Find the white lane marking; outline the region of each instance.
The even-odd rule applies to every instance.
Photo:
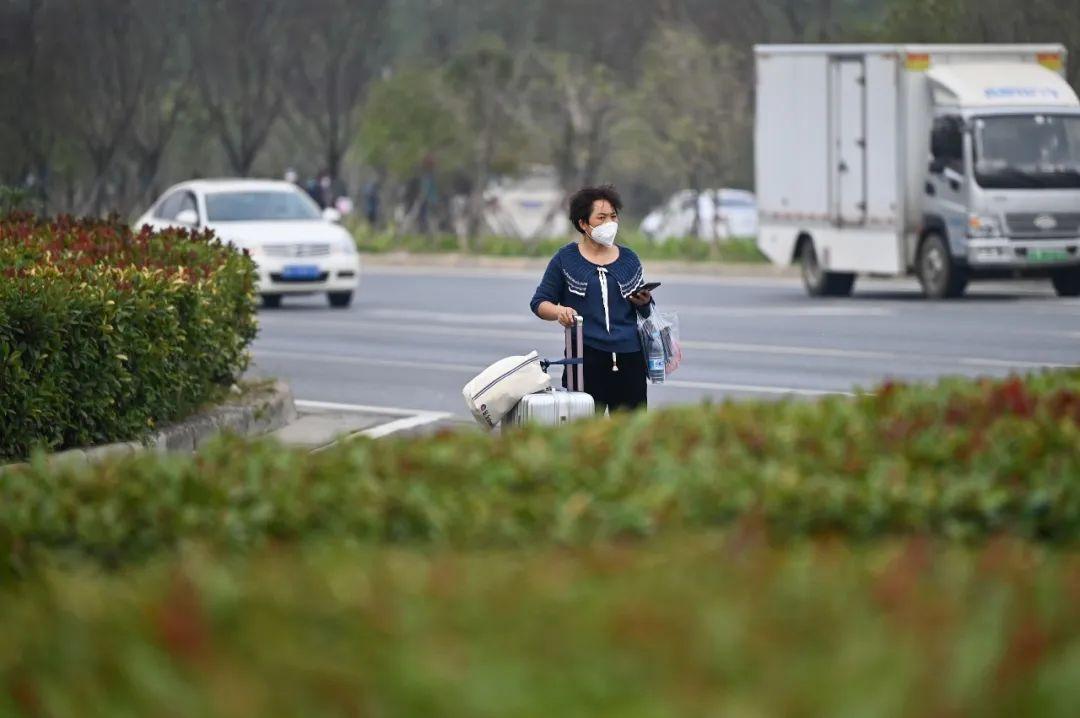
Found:
[[[314,449],[309,453],[319,453],[328,449],[347,439],[362,436],[374,439],[382,438],[403,431],[455,417],[448,412],[409,409],[398,407],[377,406],[308,400],[295,400],[296,407],[303,409],[319,409],[368,414],[372,413],[402,417],[370,428],[350,433]]]
[[[396,266],[386,265],[365,267],[364,274],[376,276],[412,276],[436,278],[472,278],[516,280],[526,280],[537,283],[545,270],[546,260],[534,269],[509,269],[419,266]],[[662,271],[650,271],[646,260],[646,271],[650,277],[661,277],[667,281],[676,281],[680,284],[745,286],[766,288],[791,287],[799,285],[800,281],[797,276],[785,276],[778,271],[774,276],[765,275],[760,277],[735,274],[730,275],[699,273],[685,273]]]
[[[530,314],[525,313],[507,314],[481,314],[466,312],[441,312],[421,310],[399,309],[386,308],[363,311],[362,316],[388,319],[407,320],[424,320],[442,323],[474,325],[479,324],[521,324],[534,323],[537,319]]]
[[[682,284],[743,286],[769,288],[801,286],[801,281],[793,269],[763,264],[748,265],[746,272],[728,265],[713,270],[705,264],[700,271],[679,272],[676,268],[669,272],[661,265],[650,266],[650,260],[643,260],[647,275],[651,278]],[[536,259],[533,266],[513,268],[423,265],[423,258],[417,258],[417,265],[364,265],[364,274],[375,276],[414,276],[438,278],[450,278],[459,277],[538,281],[544,270],[548,259]],[[969,287],[967,295],[972,300],[986,294],[1025,297],[1041,297],[1068,303],[1078,300],[1057,298],[1049,286],[1037,281],[997,281],[975,283]],[[856,291],[886,291],[921,296],[921,289],[912,277],[864,277],[859,280]]]
[[[878,307],[842,306],[820,306],[816,307],[784,306],[738,307],[723,307],[680,305],[671,305],[669,309],[681,315],[711,317],[856,317],[864,316],[869,317],[895,316],[899,314],[897,310]]]
[[[816,357],[877,361],[894,361],[930,363],[950,366],[977,365],[1025,368],[1055,368],[1075,365],[1052,361],[1037,361],[922,354],[803,346],[683,340],[682,347],[696,350],[735,353]],[[491,338],[505,340],[518,340],[551,344],[555,339],[550,332],[529,331],[471,327],[445,326],[416,324],[400,325],[378,322],[330,320],[308,320],[303,323],[303,328],[350,329],[358,333],[387,333],[453,336],[464,338]],[[373,363],[378,360],[358,360],[357,363]],[[394,367],[395,361],[387,359],[385,365]],[[425,368],[425,363],[413,362],[417,368]],[[410,366],[408,362],[402,361],[401,366]],[[473,367],[477,372],[484,367]]]
[[[1072,363],[1036,362],[1018,360],[975,358],[966,357],[958,359],[960,364],[974,366],[987,366],[1007,368],[1045,368],[1049,369],[1072,368],[1080,367],[1078,364]]]
[[[899,312],[894,309],[860,306],[796,306],[728,307],[672,304],[665,307],[678,314],[711,317],[756,317],[760,316],[795,317],[871,317],[896,316]],[[442,323],[465,324],[534,324],[537,318],[527,313],[456,313],[419,310],[385,308],[367,310],[361,314],[366,318],[380,318],[414,320],[424,320]]]
[[[364,275],[381,276],[404,276],[438,278],[480,278],[539,281],[545,267],[539,266],[535,269],[507,269],[503,270],[487,268],[385,265],[376,266],[367,265],[364,269]]]
[[[902,355],[887,352],[836,349],[824,347],[811,347],[723,342],[685,340],[680,343],[684,348],[723,352],[809,356],[875,360],[887,360],[900,358]],[[951,358],[942,358],[951,362]],[[912,355],[903,355],[907,357]]]
[[[674,380],[666,380],[661,386],[669,386],[674,388],[693,389],[702,389],[716,391],[727,391],[740,393],[767,394],[817,396],[829,396],[834,395],[855,396],[855,392],[845,391],[804,389],[800,388],[769,386],[737,384],[692,381]]]
[[[394,421],[352,434],[349,438],[356,436],[362,436],[374,439],[385,437],[403,431],[430,424],[453,416],[452,414],[443,412],[419,415]]]
[[[670,305],[668,309],[682,315],[712,317],[872,317],[895,316],[899,313],[895,310],[878,307],[809,306],[722,307],[685,305]],[[535,325],[536,318],[529,313],[495,313],[451,312],[390,308],[363,310],[359,315],[367,320],[380,319],[433,322],[438,324],[487,325],[509,324],[514,325]]]
[[[811,396],[840,395],[853,395],[852,392],[837,390],[821,390],[776,386],[737,384],[675,380],[669,380],[663,385],[686,389],[700,389],[762,394],[797,394]],[[433,413],[426,410],[422,410],[316,401],[312,400],[296,400],[296,405],[301,408],[308,408],[369,413],[381,413],[408,417]],[[358,364],[365,363],[364,358],[322,354],[306,354],[298,352],[269,352],[276,355],[286,354],[297,359],[335,363]],[[462,365],[427,363],[428,368],[457,372],[463,369]],[[478,367],[464,367],[469,373],[479,371]],[[373,360],[381,365],[383,360]],[[552,369],[557,374],[558,370]]]
[[[354,356],[347,356],[318,353],[310,353],[269,349],[261,349],[256,347],[254,351],[256,358],[263,356],[269,358],[291,359],[305,361],[374,366],[393,368],[438,370],[445,371],[478,373],[484,368],[471,365],[403,360],[392,360],[378,359]]]
[[[416,324],[397,324],[382,322],[327,320],[306,320],[300,325],[288,325],[287,329],[353,330],[353,336],[368,335],[376,335],[380,332],[399,334],[422,334],[432,336],[452,336],[462,338],[482,338],[507,339],[535,342],[561,342],[559,335],[554,331],[545,332],[514,329],[504,329]]]
[[[298,408],[307,409],[317,409],[353,413],[373,413],[393,416],[408,417],[438,413],[428,410],[354,404],[330,402],[311,400],[295,400],[295,404]]]

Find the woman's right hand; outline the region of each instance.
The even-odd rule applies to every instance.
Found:
[[[568,328],[574,326],[575,321],[577,314],[576,310],[572,307],[557,305],[555,319],[563,326]]]

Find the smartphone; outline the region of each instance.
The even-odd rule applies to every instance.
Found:
[[[635,293],[639,293],[643,291],[648,291],[650,292],[654,291],[657,287],[661,286],[661,282],[650,282],[645,284],[639,289]]]

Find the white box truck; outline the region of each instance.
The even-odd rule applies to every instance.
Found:
[[[1066,50],[1062,45],[756,45],[755,172],[760,217],[759,248],[776,264],[800,263],[807,293],[816,296],[851,294],[856,275],[917,276],[928,298],[960,296],[971,279],[1031,276],[1050,277],[1059,296],[1080,296],[1080,100],[1063,78]]]

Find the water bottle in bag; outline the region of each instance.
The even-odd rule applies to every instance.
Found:
[[[665,378],[665,355],[660,334],[655,328],[651,328],[649,334],[647,362],[648,374],[650,381],[654,384],[663,383]]]

